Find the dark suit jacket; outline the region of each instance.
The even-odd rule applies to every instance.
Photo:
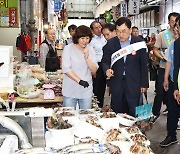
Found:
[[[178,88],[178,81],[177,83],[178,79],[178,74],[180,67],[180,38],[177,38],[179,39],[175,40],[174,45],[174,70],[173,74],[174,82],[174,90],[177,90]]]
[[[109,84],[110,86],[112,96],[117,96],[122,89],[122,80],[124,69],[126,73],[126,80],[128,85],[127,85],[131,96],[133,97],[137,97],[140,93],[140,89],[141,87],[146,88],[148,88],[149,84],[148,79],[148,66],[147,68],[148,56],[146,50],[147,49],[141,49],[136,52],[136,55],[133,55],[129,54],[126,59],[126,60],[125,64],[123,58],[119,59],[116,63],[115,62],[111,69],[114,71],[114,76],[110,78]],[[111,39],[107,42],[107,43],[103,48],[103,53],[102,64],[104,73],[106,73],[107,69],[109,69],[111,64],[111,55],[118,50],[121,49],[119,38],[115,37]],[[137,42],[144,41],[140,38],[132,35],[130,44],[132,44]]]

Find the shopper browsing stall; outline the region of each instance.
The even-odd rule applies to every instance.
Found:
[[[115,24],[113,23],[106,23],[108,24],[104,24],[102,27],[102,34],[103,34],[105,39],[108,40],[116,36]]]
[[[90,43],[90,46],[95,50],[97,62],[98,62],[99,68],[98,68],[96,76],[94,76],[93,81],[93,92],[96,97],[97,95],[97,98],[100,103],[98,105],[99,107],[103,107],[104,102],[104,98],[106,85],[106,80],[105,76],[103,72],[101,60],[103,55],[103,51],[102,49],[103,47],[106,43],[107,42],[102,33],[102,27],[101,23],[97,21],[93,21],[90,26],[91,29],[93,33],[93,37]]]
[[[174,29],[175,20],[178,15],[179,14],[175,12],[168,14],[168,20],[170,28],[166,29],[165,31],[161,32],[157,35],[156,41],[153,48],[153,52],[156,57],[160,60],[160,62],[158,70],[156,90],[156,95],[154,99],[154,102],[152,110],[154,116],[153,123],[154,123],[159,119],[162,102],[166,104],[166,105],[168,108],[168,102],[169,104],[167,97],[167,92],[164,90],[163,85],[164,76],[165,70],[165,64],[166,60],[164,59],[164,55],[166,50],[170,45],[171,43],[174,39],[173,29]],[[164,113],[168,111],[168,109],[167,108],[162,112]]]
[[[111,91],[111,104],[112,108],[116,113],[120,113],[124,112],[124,104],[127,104],[129,110],[128,114],[135,116],[135,107],[139,105],[140,93],[146,92],[148,87],[148,74],[147,63],[148,59],[146,49],[146,45],[144,41],[140,38],[136,36],[131,35],[131,21],[125,17],[120,17],[116,22],[116,28],[117,36],[109,40],[106,45],[103,49],[103,54],[102,63],[104,71],[109,79],[109,84]],[[126,54],[126,52],[132,50],[135,46],[138,47],[138,50],[133,50],[132,54]],[[140,41],[142,45],[137,45],[135,43],[139,43]],[[132,48],[131,47],[134,43],[136,45]]]
[[[179,69],[179,41],[180,39],[178,38],[177,37],[179,37],[180,31],[179,24],[180,26],[180,17],[179,15],[176,19],[176,23],[175,25],[176,29],[175,30],[175,34],[174,34],[176,37],[177,40],[172,42],[166,53],[165,58],[167,61],[165,67],[164,84],[163,82],[164,88],[167,92],[168,90],[168,102],[170,102],[168,105],[167,125],[167,134],[166,138],[159,144],[163,147],[166,147],[174,143],[177,143],[176,131],[177,127],[178,119],[180,115],[180,106],[178,105],[179,101],[177,96],[179,96],[179,93],[177,85],[177,80]],[[168,80],[169,74],[170,76],[170,80]],[[175,95],[175,98],[173,95],[173,91]],[[175,92],[174,92],[174,88],[175,88]],[[176,32],[177,29],[177,34]],[[174,64],[173,62],[174,60]]]
[[[76,108],[77,102],[79,105],[80,109],[90,109],[91,107],[91,101],[93,92],[92,81],[92,75],[95,75],[98,67],[96,60],[95,54],[93,49],[88,45],[92,38],[92,34],[90,29],[86,26],[82,25],[77,28],[72,38],[73,39],[73,43],[66,46],[65,47],[63,51],[62,58],[62,70],[64,74],[62,90],[63,98],[63,105],[68,107],[72,107]]]

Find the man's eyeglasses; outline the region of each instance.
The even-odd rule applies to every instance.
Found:
[[[125,30],[121,30],[123,31],[116,30],[117,33],[122,34],[120,33],[124,34],[128,32]]]

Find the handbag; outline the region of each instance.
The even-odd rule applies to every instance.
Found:
[[[143,103],[142,105],[142,100],[144,95],[145,97],[144,93],[140,95],[139,107],[138,105],[135,110],[137,120],[135,124],[142,132],[148,131],[148,130],[152,129],[153,125],[152,120],[153,120],[152,111],[152,103],[148,103],[147,98],[146,96],[145,98],[146,102],[145,104]]]

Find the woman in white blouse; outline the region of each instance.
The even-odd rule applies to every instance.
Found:
[[[62,70],[64,75],[63,82],[62,90],[63,98],[63,106],[68,107],[72,107],[76,108],[77,102],[78,104],[80,109],[90,109],[91,107],[91,101],[93,92],[92,81],[92,75],[95,75],[98,67],[96,60],[95,53],[93,49],[88,45],[92,38],[92,33],[89,27],[82,25],[77,28],[73,37],[73,43],[66,46],[65,47],[63,51],[62,58]]]

